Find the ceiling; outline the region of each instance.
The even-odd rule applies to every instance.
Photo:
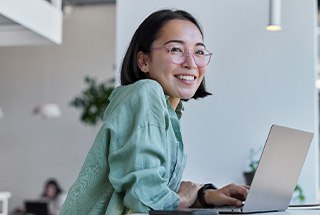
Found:
[[[82,6],[98,4],[115,4],[116,2],[116,0],[62,0],[63,4],[68,4]],[[1,14],[0,15],[0,26],[5,25],[11,25],[16,24],[15,22],[9,19]],[[50,2],[50,0],[45,0],[48,1]]]

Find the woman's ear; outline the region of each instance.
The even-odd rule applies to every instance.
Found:
[[[139,51],[137,55],[137,62],[139,67],[142,72],[147,73],[149,72],[149,56],[141,51]]]

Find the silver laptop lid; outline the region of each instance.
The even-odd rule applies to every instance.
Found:
[[[313,133],[285,127],[277,125],[273,125],[271,128],[262,153],[259,164],[252,182],[250,190],[243,208],[243,212],[279,211],[287,209],[291,200],[293,193],[310,146],[313,138]]]

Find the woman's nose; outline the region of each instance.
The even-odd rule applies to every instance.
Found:
[[[185,56],[185,63],[184,61],[183,66],[190,68],[197,68],[197,65],[196,65],[194,57],[192,51],[188,50],[187,49]]]

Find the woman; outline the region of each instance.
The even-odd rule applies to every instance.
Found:
[[[50,214],[53,215],[58,215],[59,213],[59,211],[62,206],[65,199],[65,194],[64,196],[63,192],[58,183],[55,179],[48,179],[45,184],[43,193],[42,194],[40,199],[45,201],[48,202],[49,210]]]
[[[160,10],[147,17],[135,32],[124,58],[121,70],[121,86],[115,89],[109,98],[110,102],[104,114],[104,122],[87,157],[79,176],[71,188],[61,214],[107,214],[114,215],[132,213],[142,213],[154,209],[171,209],[193,207],[207,207],[215,205],[241,205],[247,194],[247,187],[233,184],[217,189],[211,185],[202,185],[191,182],[181,182],[182,173],[185,165],[182,136],[180,132],[179,120],[181,116],[182,104],[181,100],[186,100],[204,97],[211,94],[206,91],[204,77],[211,55],[204,45],[202,31],[196,19],[185,11],[177,10]]]

